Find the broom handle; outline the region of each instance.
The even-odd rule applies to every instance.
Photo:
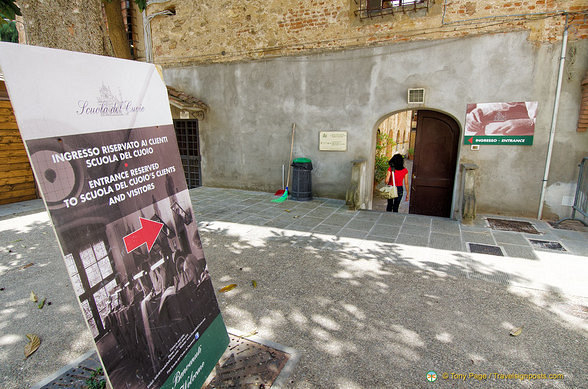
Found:
[[[291,144],[290,157],[288,168],[288,176],[286,186],[287,189],[289,187],[290,173],[292,160],[293,146],[294,135],[295,129],[295,123],[293,123],[292,130]]]

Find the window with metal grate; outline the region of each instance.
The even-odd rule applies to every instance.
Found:
[[[361,19],[394,14],[400,12],[407,13],[405,12],[415,11],[428,8],[430,0],[355,0],[358,7],[356,14],[358,14]]]
[[[179,150],[187,183],[189,189],[197,187],[201,185],[201,161],[199,141],[199,134],[198,121],[190,119],[191,120],[174,120],[174,124]]]

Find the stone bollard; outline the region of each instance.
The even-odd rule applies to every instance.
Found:
[[[465,163],[467,164],[461,164],[462,181],[461,208],[461,222],[472,223],[476,216],[476,201],[475,184],[476,172],[479,167],[475,164]]]
[[[351,181],[346,194],[346,204],[350,210],[365,209],[367,208],[369,191],[366,186],[365,179],[365,175],[367,167],[367,160],[352,160]]]

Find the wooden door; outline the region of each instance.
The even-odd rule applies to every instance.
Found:
[[[411,188],[409,213],[446,217],[450,217],[459,141],[459,126],[452,118],[439,112],[419,110],[418,115],[413,167],[411,181]]]

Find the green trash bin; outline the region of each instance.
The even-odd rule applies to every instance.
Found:
[[[312,200],[312,187],[311,172],[313,169],[311,160],[307,158],[295,158],[291,166],[293,167],[292,185],[290,191],[291,199],[299,201],[308,201]]]

